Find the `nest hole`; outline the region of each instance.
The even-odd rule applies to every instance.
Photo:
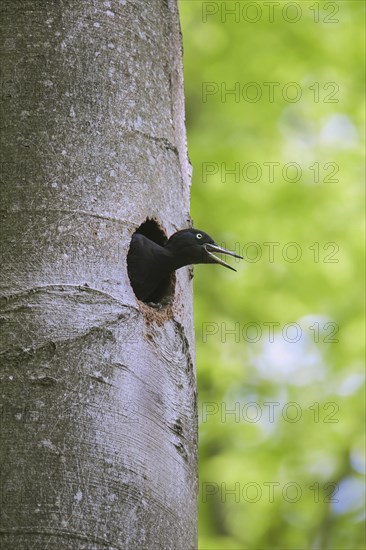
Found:
[[[132,236],[130,246],[127,257],[127,269],[130,283],[136,297],[141,301],[147,304],[159,304],[164,307],[168,305],[173,301],[174,295],[176,278],[174,273],[162,280],[154,290],[149,291],[149,286],[152,279],[147,271],[142,270],[140,266],[144,263],[142,259],[132,260],[133,256],[136,256],[141,248],[132,246],[132,240],[135,234],[140,234],[159,245],[164,246],[168,239],[165,232],[155,219],[147,218],[136,230]],[[136,265],[140,265],[138,270]]]

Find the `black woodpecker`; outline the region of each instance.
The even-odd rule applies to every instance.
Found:
[[[182,267],[193,264],[220,264],[234,271],[237,271],[224,261],[213,254],[214,252],[231,256],[242,259],[242,257],[231,251],[219,247],[210,236],[203,231],[192,228],[178,231],[171,236],[164,246],[159,245],[142,234],[136,233],[132,236],[131,243],[127,258],[128,273],[132,287],[137,298],[145,302],[157,302],[162,288],[167,288],[172,273]]]

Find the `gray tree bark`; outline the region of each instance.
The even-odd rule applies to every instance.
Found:
[[[174,297],[160,312],[137,300],[128,281],[126,258],[132,233],[148,218],[154,219],[167,234],[189,225],[189,190],[190,170],[186,152],[180,30],[176,0],[87,0],[39,0],[20,2],[2,0],[1,7],[1,233],[2,237],[1,286],[1,409],[1,504],[0,545],[4,550],[79,549],[187,549],[196,548],[197,454],[197,424],[191,282],[188,269],[177,272]]]

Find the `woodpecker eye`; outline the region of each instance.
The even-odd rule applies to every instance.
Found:
[[[202,234],[198,233],[196,236],[197,239],[202,239]]]

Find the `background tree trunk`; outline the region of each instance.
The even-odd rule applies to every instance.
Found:
[[[196,399],[190,274],[186,268],[177,273],[174,302],[159,312],[137,301],[128,281],[126,257],[132,233],[147,217],[154,218],[167,235],[189,225],[189,165],[186,154],[180,32],[176,0],[54,1],[14,2],[2,1],[1,84],[2,155],[1,168],[2,275],[1,324],[1,517],[0,546],[6,550],[52,549],[188,549],[196,547],[197,457]]]

